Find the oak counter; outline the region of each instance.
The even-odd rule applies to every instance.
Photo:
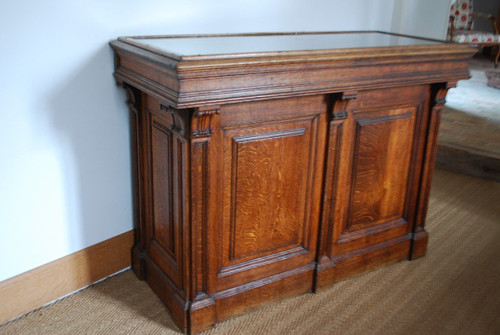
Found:
[[[115,52],[115,80],[127,90],[130,113],[134,176],[135,244],[132,253],[133,269],[139,278],[146,280],[170,310],[175,322],[183,332],[197,333],[215,323],[272,301],[323,288],[347,277],[404,259],[413,259],[425,255],[428,237],[424,224],[435,156],[440,115],[447,91],[461,79],[468,78],[468,62],[475,50],[465,46],[380,32],[300,33],[124,37],[110,43]]]

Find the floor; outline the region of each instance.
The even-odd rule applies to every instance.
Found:
[[[447,101],[443,110],[440,130],[437,160],[437,167],[474,176],[500,181],[500,89],[487,86],[486,70],[500,72],[500,68],[494,69],[493,64],[489,58],[478,56],[473,59],[470,68],[471,76],[469,80],[459,81],[457,87],[449,91],[446,99]]]
[[[373,335],[466,334],[500,335],[500,263],[498,259],[500,252],[500,183],[439,170],[435,170],[427,218],[427,228],[429,232],[429,244],[426,257],[411,261],[405,261],[340,282],[316,294],[306,294],[268,305],[257,310],[218,324],[202,335],[352,335],[367,334]],[[163,304],[145,283],[137,279],[131,270],[122,273],[9,323],[0,326],[0,335],[64,334],[99,334],[112,335],[116,334],[179,335],[179,331]]]

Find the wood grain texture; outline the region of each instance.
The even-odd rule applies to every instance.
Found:
[[[352,184],[350,206],[350,217],[347,222],[347,229],[358,229],[369,224],[375,224],[383,220],[389,220],[403,217],[403,213],[407,189],[407,182],[410,166],[412,143],[415,127],[415,108],[407,109],[403,108],[366,113],[360,118],[356,120],[356,134],[355,155],[353,165],[354,180]]]
[[[267,132],[232,137],[232,149],[231,222],[229,260],[244,258],[248,256],[253,258],[268,251],[291,246],[303,245],[304,217],[305,202],[301,194],[305,194],[307,175],[307,169],[293,170],[289,166],[300,166],[307,155],[308,135],[305,128],[294,128]]]
[[[297,246],[304,246],[304,236],[306,200],[303,196],[307,190],[308,166],[302,167],[303,160],[308,158],[311,147],[310,123],[305,122],[281,127],[271,126],[226,132],[228,161],[230,165],[226,171],[232,171],[228,176],[228,187],[230,192],[228,217],[229,225],[229,261],[240,258],[253,258],[264,255],[269,251]],[[293,170],[289,167],[299,167]]]
[[[176,250],[174,238],[175,239],[176,228],[174,223],[173,188],[174,181],[173,174],[173,165],[172,161],[174,157],[173,148],[173,133],[156,121],[153,121],[152,129],[153,181],[153,200],[155,209],[154,213],[153,234],[152,238],[158,242],[159,246],[171,256],[175,258]]]
[[[125,268],[131,265],[130,253],[133,243],[133,232],[130,231],[117,236],[74,253],[4,281],[0,282],[0,323],[3,323],[42,306],[56,299],[82,288]]]
[[[318,287],[338,281],[337,277],[341,278],[370,269],[375,266],[385,264],[391,260],[407,258],[410,252],[410,242],[402,242],[395,252],[398,256],[391,255],[387,252],[379,253],[399,239],[409,240],[413,229],[421,169],[420,164],[423,154],[428,108],[429,87],[424,85],[381,90],[361,91],[347,105],[333,103],[331,127],[340,122],[334,116],[339,114],[336,109],[345,109],[342,125],[342,141],[330,138],[334,151],[330,155],[333,159],[326,162],[327,171],[322,222],[322,247],[318,256]],[[349,261],[351,257],[358,259],[368,259],[363,267]],[[337,266],[338,259],[351,266]],[[331,133],[338,137],[336,128],[331,129]],[[371,257],[371,254],[380,254],[384,256]]]
[[[317,169],[322,165],[324,144],[319,141],[325,136],[322,127],[324,116],[318,113],[327,109],[324,99],[310,99],[310,105],[303,101],[297,107],[294,103],[301,99],[286,99],[281,101],[259,102],[245,104],[229,105],[221,109],[222,163],[222,179],[220,183],[222,224],[213,228],[219,238],[218,269],[216,276],[217,290],[223,290],[250,280],[258,280],[270,275],[290,270],[298,266],[310,264],[315,258],[319,209],[318,205],[321,188],[321,170]],[[273,110],[280,111],[283,106],[289,106],[287,119],[278,120],[267,113],[269,119],[261,123],[244,124],[256,113]]]
[[[450,82],[446,83],[435,84],[431,86],[431,97],[432,105],[428,122],[427,134],[422,172],[421,189],[419,195],[416,221],[413,230],[414,236],[410,258],[413,259],[423,256],[425,253],[425,246],[427,245],[428,235],[424,227],[425,223],[425,219],[427,212],[428,201],[434,168],[438,142],[438,135],[442,109],[445,103],[445,98],[449,89],[456,86],[456,82]]]
[[[184,197],[186,185],[182,176],[185,171],[186,149],[186,142],[179,134],[182,130],[176,122],[176,118],[171,117],[171,111],[162,114],[162,106],[156,99],[146,98],[147,106],[144,113],[149,117],[142,122],[147,128],[145,132],[150,146],[147,151],[147,163],[150,168],[145,170],[145,177],[148,182],[147,187],[149,191],[148,215],[145,221],[145,250],[157,264],[175,283],[179,288],[184,289],[184,265],[182,252],[183,246],[182,231],[186,214],[184,211],[185,203]]]
[[[434,160],[439,113],[447,87],[468,75],[468,59],[475,51],[467,47],[448,44],[340,49],[217,55],[176,55],[145,46],[135,39],[122,38],[111,43],[116,55],[115,78],[125,87],[132,87],[129,102],[133,124],[133,156],[137,182],[136,239],[133,255],[134,271],[150,285],[170,310],[174,321],[184,333],[197,333],[222,320],[284,297],[325,287],[348,277],[394,262],[425,255],[428,234],[423,227]]]

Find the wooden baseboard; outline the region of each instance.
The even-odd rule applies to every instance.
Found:
[[[133,244],[133,230],[122,234],[34,269],[4,281],[0,282],[0,324],[8,321],[42,306],[50,302],[121,270],[131,265],[130,251]]]

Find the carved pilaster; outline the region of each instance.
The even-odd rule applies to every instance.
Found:
[[[413,259],[421,257],[425,254],[428,238],[428,234],[424,227],[432,179],[435,163],[438,141],[439,128],[441,117],[441,112],[444,105],[447,92],[451,88],[456,87],[456,81],[451,82],[435,84],[431,86],[431,99],[430,114],[428,124],[427,136],[424,155],[424,162],[422,171],[421,186],[421,190],[419,194],[417,215],[413,229],[413,233],[412,244],[409,258]]]
[[[143,205],[141,196],[142,194],[140,180],[142,171],[141,162],[142,149],[141,148],[141,113],[142,95],[139,90],[126,84],[120,85],[125,89],[127,96],[127,105],[129,109],[131,151],[132,179],[134,209],[133,213],[134,223],[134,246],[132,250],[132,269],[139,279],[143,280],[145,278],[144,241],[141,239],[145,236],[140,232],[143,231],[142,217]]]
[[[193,115],[192,124],[192,128],[191,137],[196,138],[208,137],[212,135],[213,129],[215,124],[214,120],[218,115],[220,111],[219,107],[211,107],[207,108],[198,108]]]
[[[348,116],[349,104],[351,101],[357,98],[357,92],[345,92],[333,95],[330,105],[329,119],[330,119],[327,136],[327,156],[325,162],[326,165],[325,170],[325,192],[324,190],[322,221],[320,229],[322,230],[320,244],[320,256],[317,268],[318,272],[331,268],[336,265],[329,256],[330,254],[330,244],[333,240],[334,228],[334,213],[337,202],[342,201],[337,193],[337,188],[342,146],[343,125]]]
[[[190,262],[192,283],[190,300],[192,301],[190,318],[194,320],[200,318],[206,321],[215,322],[215,301],[208,295],[211,290],[209,280],[209,273],[213,272],[215,264],[210,257],[210,246],[212,242],[209,233],[217,222],[217,206],[213,205],[218,202],[216,189],[219,178],[218,173],[220,160],[219,153],[214,149],[218,144],[220,139],[216,131],[218,127],[220,110],[218,105],[194,109],[191,120],[191,215],[191,244],[192,256]]]

